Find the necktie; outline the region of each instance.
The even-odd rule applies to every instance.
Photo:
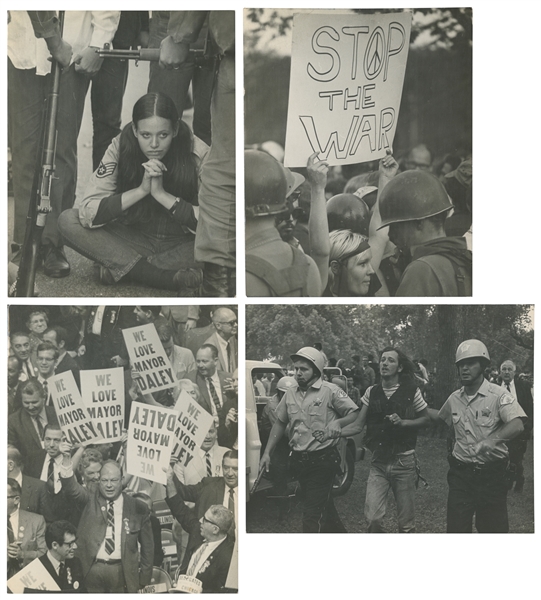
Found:
[[[68,586],[66,571],[66,567],[64,562],[61,562],[59,568],[59,574],[60,586],[61,590],[66,589]]]
[[[10,544],[14,542],[15,541],[15,537],[12,525],[10,519],[9,515],[8,514],[7,521],[8,540],[8,544]]]
[[[204,542],[199,549],[195,555],[194,555],[192,564],[191,565],[186,574],[189,576],[194,576],[196,573],[196,568],[202,556],[208,545],[208,542]]]
[[[231,374],[234,370],[234,366],[232,360],[232,351],[231,344],[228,340],[227,345],[227,361],[228,359],[227,371]]]
[[[32,417],[36,423],[39,435],[40,441],[42,441],[44,436],[44,428],[41,419],[39,415]]]
[[[45,379],[42,383],[42,386],[44,390],[45,398],[45,404],[46,406],[49,405],[49,401],[48,384],[46,380]]]
[[[210,456],[208,452],[206,454],[206,460],[207,476],[210,477],[212,476],[212,468]]]
[[[229,491],[228,508],[228,509],[232,512],[234,519],[236,515],[235,512],[235,508],[234,489],[230,487]]]
[[[217,394],[216,389],[210,377],[207,378],[211,396],[216,409],[217,414],[219,415],[221,410],[221,407],[219,399]]]
[[[49,492],[53,495],[55,494],[54,468],[54,462],[52,457],[49,457],[49,461],[47,475],[47,481],[46,485]]]
[[[508,391],[511,392],[510,388],[510,384],[508,383],[505,384]]]
[[[108,503],[107,526],[107,531],[110,532],[110,537],[106,537],[105,542],[105,550],[108,555],[112,554],[114,550],[115,546],[114,513],[114,504],[112,500]]]

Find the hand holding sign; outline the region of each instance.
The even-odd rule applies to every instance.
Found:
[[[329,166],[327,161],[317,159],[319,154],[316,152],[309,157],[307,165],[307,178],[312,188],[318,188],[324,190],[327,183],[327,175]]]

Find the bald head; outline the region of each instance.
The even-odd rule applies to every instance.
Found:
[[[215,329],[220,336],[227,341],[237,334],[237,318],[234,312],[230,309],[226,307],[220,307],[213,312],[212,319]]]

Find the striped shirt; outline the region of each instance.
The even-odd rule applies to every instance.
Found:
[[[416,389],[413,401],[413,407],[415,412],[419,412],[423,410],[428,406],[421,394],[419,388]],[[391,387],[387,388],[382,388],[385,394],[388,399],[397,391],[400,385],[398,382],[397,384]],[[364,405],[369,406],[369,400],[371,391],[374,386],[370,386],[366,391],[361,400]]]

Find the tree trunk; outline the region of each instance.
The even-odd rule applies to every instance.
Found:
[[[440,335],[437,365],[436,379],[434,393],[434,408],[440,408],[448,397],[457,387],[457,380],[455,362],[455,357],[456,349],[464,337],[463,307],[456,305],[437,305],[436,310]]]

